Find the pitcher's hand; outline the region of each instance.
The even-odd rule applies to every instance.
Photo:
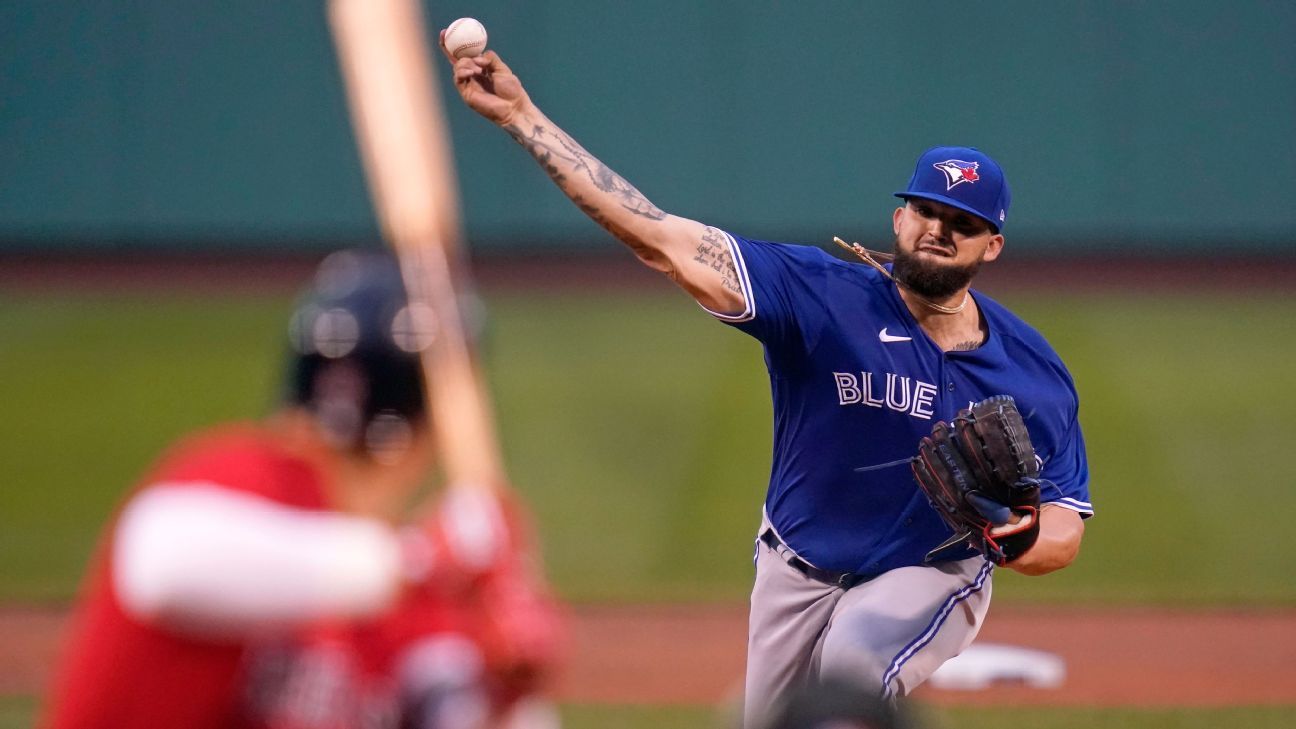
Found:
[[[488,50],[479,56],[456,59],[446,50],[443,29],[439,38],[439,45],[444,55],[453,66],[453,76],[456,89],[469,107],[497,125],[504,126],[512,122],[524,108],[530,105],[530,100],[518,79],[494,51]]]

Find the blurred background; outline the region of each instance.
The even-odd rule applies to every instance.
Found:
[[[1014,190],[1005,261],[988,269],[982,289],[1006,302],[1052,340],[1078,381],[1097,508],[1079,562],[1042,580],[1001,574],[996,605],[1038,610],[1189,610],[1291,615],[1296,602],[1295,477],[1273,463],[1294,442],[1296,282],[1296,4],[1288,2],[992,3],[423,2],[429,32],[471,14],[547,114],[663,209],[757,238],[826,245],[834,235],[886,248],[891,212],[921,150],[939,144],[979,146],[1002,162]],[[381,245],[354,144],[322,3],[176,0],[5,0],[0,9],[0,604],[57,612],[69,603],[103,521],[149,460],[178,433],[223,419],[259,417],[274,404],[289,301],[317,259],[341,245]],[[490,319],[486,355],[512,475],[537,512],[549,572],[563,595],[579,606],[703,604],[741,609],[751,582],[750,552],[769,466],[770,407],[759,345],[709,319],[578,212],[509,138],[461,107],[439,62],[461,183],[466,226]],[[1042,711],[1039,726],[1289,726],[1295,690],[1274,700],[1211,708],[1071,707]],[[568,703],[571,726],[712,726],[712,707]],[[26,726],[37,689],[18,680],[0,682],[0,725]],[[932,714],[952,726],[992,726],[1010,709],[953,707]],[[0,644],[1,664],[21,664],[20,649]]]

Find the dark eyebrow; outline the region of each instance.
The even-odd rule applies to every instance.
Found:
[[[957,208],[949,207],[947,212],[939,211],[933,202],[922,198],[909,198],[905,202],[917,211],[924,208],[955,226],[969,228],[978,228],[983,227],[989,231],[990,225],[979,217]]]
[[[971,227],[988,227],[988,223],[981,218],[962,211],[953,221],[959,225],[965,225]]]

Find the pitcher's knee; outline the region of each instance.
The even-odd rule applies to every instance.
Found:
[[[821,679],[840,679],[861,686],[875,686],[881,694],[884,689],[883,683],[893,657],[863,644],[840,641],[825,644],[821,658],[818,674]]]

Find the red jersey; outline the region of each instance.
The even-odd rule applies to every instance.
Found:
[[[424,726],[416,710],[422,676],[414,675],[402,663],[414,649],[433,641],[452,639],[461,649],[448,655],[443,651],[438,668],[455,670],[461,681],[476,686],[483,679],[480,652],[466,632],[471,622],[463,611],[425,591],[411,591],[390,610],[376,620],[341,622],[321,621],[285,640],[265,643],[250,650],[246,662],[245,726],[261,729],[391,729]],[[443,660],[452,656],[458,660],[452,667]]]
[[[87,578],[42,725],[54,729],[113,727],[121,729],[185,727],[191,729],[242,726],[243,666],[249,643],[237,639],[211,640],[192,637],[139,621],[124,611],[111,581],[115,518],[102,538]],[[311,463],[284,450],[270,433],[252,424],[218,428],[183,441],[159,462],[142,483],[142,488],[163,488],[200,483],[255,495],[295,508],[320,511],[327,508],[321,473]]]
[[[557,640],[556,612],[532,586],[523,564],[517,558],[503,562],[472,596],[423,588],[405,593],[386,613],[364,620],[314,620],[290,630],[244,639],[204,639],[136,619],[124,610],[112,580],[114,535],[120,514],[106,531],[90,570],[42,726],[48,729],[116,728],[355,729],[386,729],[410,718],[401,716],[413,685],[399,685],[398,680],[421,682],[416,676],[397,676],[410,650],[450,636],[470,642],[488,672],[505,655],[508,669],[517,658],[529,658],[534,648]],[[249,424],[216,429],[180,443],[142,482],[143,489],[206,485],[254,495],[294,509],[328,511],[322,473],[310,461],[286,451],[268,431]],[[517,695],[512,686],[491,691],[492,700],[504,706]]]

